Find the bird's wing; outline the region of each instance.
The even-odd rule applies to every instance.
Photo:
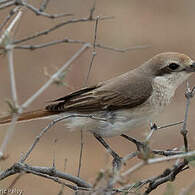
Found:
[[[88,88],[84,88],[78,91],[72,93],[64,97],[55,100],[60,102],[59,103],[48,105],[45,109],[52,112],[65,112],[69,111],[72,112],[85,113],[89,113],[106,110],[111,110],[126,109],[134,107],[139,105],[145,102],[150,96],[152,92],[152,85],[149,79],[140,77],[130,77],[124,74],[120,79],[113,79]]]

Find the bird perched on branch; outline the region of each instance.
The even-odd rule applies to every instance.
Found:
[[[173,97],[177,88],[195,71],[195,62],[189,57],[183,54],[172,52],[165,53],[160,53],[147,61],[137,68],[121,75],[106,81],[101,82],[96,85],[79,90],[56,100],[54,104],[48,105],[44,108],[37,110],[24,113],[21,114],[18,120],[21,121],[26,121],[41,118],[64,116],[68,116],[74,114],[82,115],[87,117],[73,117],[68,119],[66,123],[69,128],[80,127],[85,126],[86,129],[93,133],[98,140],[108,149],[108,148],[112,151],[111,153],[115,160],[120,157],[115,152],[111,150],[102,137],[108,137],[120,135],[129,130],[144,123],[145,122],[152,119],[154,115],[160,113]],[[0,118],[0,124],[5,124],[11,121],[12,116],[10,115]],[[86,116],[90,114],[90,118]]]

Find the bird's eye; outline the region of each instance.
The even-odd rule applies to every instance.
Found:
[[[171,70],[175,70],[179,68],[179,65],[175,63],[170,63],[172,64],[168,64],[170,65],[168,66]]]

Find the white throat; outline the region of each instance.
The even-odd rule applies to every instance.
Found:
[[[192,73],[182,72],[174,72],[176,73],[169,74],[162,76],[158,76],[154,78],[154,83],[156,83],[162,86],[168,88],[166,89],[174,90],[174,92],[177,88],[178,87],[191,76]]]

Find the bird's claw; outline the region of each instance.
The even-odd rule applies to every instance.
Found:
[[[115,156],[112,162],[113,168],[114,169],[119,170],[121,168],[122,164],[122,158],[121,157],[117,155],[118,156]]]

